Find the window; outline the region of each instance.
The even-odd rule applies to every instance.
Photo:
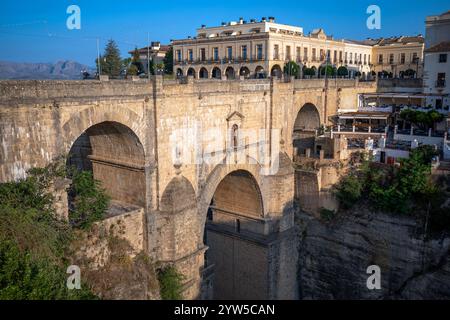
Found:
[[[301,59],[301,47],[297,47],[296,50],[296,57],[297,61],[300,61]]]
[[[316,48],[312,48],[312,61],[315,61],[317,57],[316,54]]]
[[[339,62],[341,62],[342,64],[343,58],[343,52],[341,51],[339,51]]]
[[[390,54],[389,57],[389,64],[394,64],[394,54]]]
[[[236,232],[240,233],[241,229],[241,227],[240,220],[238,219],[236,219]]]
[[[364,54],[364,65],[368,64],[367,63],[367,56],[368,55]]]
[[[349,63],[352,64],[353,62],[353,53],[350,53],[349,56]]]
[[[445,80],[446,74],[444,73],[438,73],[437,78],[436,87],[445,87]]]
[[[244,44],[241,48],[242,59],[246,60],[247,58],[247,46],[245,45]]]
[[[446,63],[447,61],[447,54],[440,54],[439,57],[439,63]]]
[[[205,48],[201,48],[200,51],[201,61],[205,61],[206,59],[206,50]]]
[[[191,61],[192,63],[193,59],[193,51],[194,50],[190,49],[188,51],[188,57],[189,61]]]
[[[337,52],[338,51],[334,50],[333,62],[336,62],[337,60]]]
[[[286,49],[285,60],[291,60],[291,48],[290,46],[286,46]]]
[[[217,47],[213,48],[213,59],[214,61],[218,61],[219,59],[219,49],[220,48]]]
[[[263,46],[262,44],[258,44],[257,47],[257,58],[258,60],[262,60],[263,58]]]
[[[304,48],[304,61],[307,61],[308,59],[308,48]]]
[[[232,47],[230,46],[231,47],[227,47],[227,57],[230,61],[231,60],[233,55],[232,54]]]
[[[326,60],[325,59],[325,54],[323,49],[320,49],[320,61]]]
[[[372,56],[368,55],[368,62],[370,65],[371,61],[371,57]]]
[[[436,99],[435,102],[435,108],[438,109],[442,109],[443,103],[442,104],[442,99]]]
[[[400,58],[400,62],[401,64],[405,64],[406,58],[405,53],[401,53]]]
[[[273,56],[274,60],[278,60],[279,58],[279,45],[275,44],[277,45],[274,45],[274,51]]]
[[[326,59],[328,62],[331,58],[331,50],[327,50],[326,53]]]
[[[419,63],[419,60],[418,55],[415,51],[412,55],[412,62],[415,63]]]
[[[177,50],[177,61],[181,61],[182,60],[181,51],[182,50]]]
[[[378,59],[379,64],[383,64],[383,55],[381,54],[379,54]]]

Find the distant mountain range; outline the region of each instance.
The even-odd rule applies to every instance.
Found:
[[[4,61],[0,61],[0,79],[32,79],[37,80],[52,79],[69,80],[82,78],[81,71],[86,70],[92,75],[95,73],[95,69],[92,68],[74,61],[67,60],[65,61],[58,61],[54,63],[27,63]]]

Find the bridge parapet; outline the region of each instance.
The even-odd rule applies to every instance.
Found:
[[[134,81],[120,80],[101,81],[93,80],[0,80],[0,103],[8,103],[12,102],[16,103],[40,100],[63,99],[74,99],[87,98],[110,97],[119,96],[124,97],[128,96],[151,95],[153,91],[153,84],[147,80]]]

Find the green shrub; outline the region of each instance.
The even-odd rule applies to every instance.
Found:
[[[71,201],[71,207],[69,213],[69,218],[71,225],[83,229],[87,229],[96,221],[102,220],[109,205],[110,199],[102,188],[99,181],[95,180],[91,172],[87,171],[77,171],[75,170],[72,175],[72,184],[69,193]]]
[[[327,221],[331,221],[336,216],[336,212],[334,210],[330,210],[325,208],[321,208],[320,211],[320,216],[323,220]]]
[[[344,209],[349,209],[360,200],[362,193],[364,185],[362,179],[356,175],[357,174],[352,173],[342,179],[341,180],[336,189],[335,195]]]
[[[0,184],[0,299],[90,299],[96,297],[83,284],[81,290],[68,290],[66,286],[67,275],[66,270],[68,263],[66,256],[69,250],[69,246],[73,237],[71,227],[65,222],[57,219],[53,207],[53,197],[49,192],[49,187],[56,178],[62,178],[65,174],[65,166],[61,166],[60,163],[53,163],[47,167],[31,170],[25,180]]]
[[[158,273],[158,279],[160,286],[160,295],[163,300],[178,300],[182,299],[182,283],[184,279],[183,275],[178,272],[174,266],[170,266],[159,270]]]

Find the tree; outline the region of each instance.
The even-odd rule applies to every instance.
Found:
[[[139,49],[135,48],[131,61],[131,64],[135,66],[137,70],[137,74],[144,72],[144,68],[142,63],[140,59],[140,55],[138,50]]]
[[[289,61],[289,62],[285,64],[284,69],[284,73],[287,75],[293,76],[297,78],[300,76],[300,67],[297,63],[293,61]]]
[[[113,78],[118,77],[120,74],[122,66],[122,61],[120,57],[120,52],[117,45],[114,40],[110,39],[105,48],[104,54],[100,58],[100,62],[101,70],[102,74],[106,74]],[[96,62],[97,64],[97,59]]]
[[[323,66],[319,68],[320,72],[320,75],[323,76],[325,75],[325,69],[326,71],[326,75],[329,76],[335,76],[336,74],[336,70],[333,66],[329,65],[325,66],[327,67],[323,67]]]
[[[427,112],[419,111],[417,110],[405,109],[400,112],[400,118],[411,123],[412,123],[418,127],[423,130],[427,130],[430,128],[434,128],[435,124],[440,122],[444,119],[443,115],[435,110],[431,110]]]
[[[407,69],[407,70],[403,72],[403,75],[406,77],[413,78],[415,75],[415,71],[411,69]]]
[[[164,72],[167,74],[172,74],[173,72],[173,49],[174,48],[170,47],[165,56],[163,61],[164,65]]]
[[[347,68],[344,66],[340,66],[342,67],[339,67],[337,71],[337,75],[343,77],[348,76],[348,72],[349,73]]]

